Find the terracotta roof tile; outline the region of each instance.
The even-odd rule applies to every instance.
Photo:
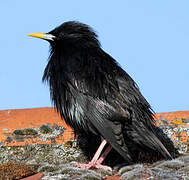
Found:
[[[26,128],[32,128],[39,127],[45,124],[50,124],[50,126],[56,125],[64,127],[65,129],[63,134],[58,136],[55,139],[57,144],[58,143],[62,143],[63,141],[67,141],[73,139],[74,137],[73,131],[60,117],[54,108],[50,108],[46,107],[48,108],[40,108],[24,109],[6,110],[0,111],[0,142],[3,142],[4,145],[10,145],[8,146],[14,145],[18,145],[33,144],[37,143],[41,144],[52,143],[51,139],[48,139],[44,142],[39,141],[40,137],[33,137],[27,138],[20,142],[15,140],[11,141],[11,142],[7,140],[8,137],[14,139],[13,134],[14,130],[18,130],[18,129],[22,130]]]
[[[72,129],[68,126],[66,124],[60,117],[54,108],[47,107],[43,108],[21,109],[4,110],[0,111],[0,141],[5,145],[18,145],[33,144],[37,143],[40,144],[57,143],[61,143],[70,140],[74,138],[74,134]],[[63,134],[58,135],[54,138],[54,142],[51,138],[48,138],[44,141],[40,141],[41,136],[28,136],[20,140],[16,140],[20,138],[15,136],[13,132],[18,129],[22,130],[26,128],[35,128],[41,126],[45,124],[49,124],[52,128],[55,125],[60,126],[66,128]],[[189,111],[179,111],[175,112],[171,112],[159,113],[155,114],[155,118],[157,126],[165,125],[166,122],[167,125],[181,127],[179,126],[184,126],[189,128]],[[188,142],[188,136],[185,131],[179,134],[181,142]],[[174,133],[173,139],[175,135]]]

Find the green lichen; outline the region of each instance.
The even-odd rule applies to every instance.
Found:
[[[10,142],[9,143],[13,141],[13,139],[12,138],[8,136],[6,139],[6,142]]]
[[[27,129],[20,130],[16,130],[12,133],[14,134],[17,135],[37,135],[38,134],[37,131],[31,128],[25,128]]]
[[[73,141],[68,141],[64,143],[64,147],[71,148],[73,144]]]
[[[13,134],[18,135],[24,135],[24,134],[23,130],[15,130],[13,133]]]
[[[43,134],[47,134],[52,133],[52,128],[46,125],[42,125],[40,128],[40,132]]]
[[[39,133],[35,130],[30,128],[28,128],[24,130],[25,135],[37,135]]]

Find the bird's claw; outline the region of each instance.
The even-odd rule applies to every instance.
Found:
[[[88,164],[76,163],[77,166],[83,169],[90,169],[94,168],[107,170],[112,171],[112,168],[108,166],[102,165],[100,163],[96,162],[97,163],[89,162]]]

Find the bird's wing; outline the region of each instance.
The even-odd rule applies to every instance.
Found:
[[[118,82],[119,92],[120,93],[116,93],[116,98],[119,102],[119,104],[123,107],[128,107],[130,113],[135,113],[137,119],[143,123],[145,125],[150,128],[154,122],[153,116],[153,112],[150,105],[149,104],[139,90],[139,89],[133,80],[128,76],[126,77],[130,79],[126,79],[125,77],[119,77],[115,80]]]
[[[135,142],[142,147],[146,146],[162,154],[165,158],[170,159],[172,158],[170,154],[161,142],[156,136],[154,130],[153,121],[154,123],[153,113],[150,106],[144,97],[143,97],[138,88],[135,84],[134,81],[127,81],[124,77],[121,77],[117,78],[118,85],[120,90],[119,93],[116,93],[116,98],[119,102],[119,109],[124,109],[124,107],[127,107],[130,114],[131,121],[132,126],[130,126],[132,129],[131,135]],[[130,83],[132,84],[127,84]]]
[[[95,131],[110,143],[114,149],[122,155],[126,160],[131,162],[132,160],[129,152],[126,145],[125,144],[122,132],[122,125],[120,122],[124,119],[128,118],[123,116],[119,113],[117,113],[113,106],[112,106],[104,101],[103,101],[98,98],[93,97],[88,94],[81,92],[78,93],[77,89],[73,88],[75,87],[70,86],[70,89],[72,94],[75,98],[75,108],[79,107],[83,110],[88,122],[89,129],[92,129],[92,131]]]
[[[170,156],[166,149],[154,134],[152,126],[153,120],[153,114],[150,106],[140,92],[134,81],[132,79],[125,71],[117,65],[115,60],[105,53],[100,51],[100,53],[95,51],[94,54],[83,59],[83,63],[80,62],[78,66],[70,70],[69,76],[70,82],[70,89],[72,94],[75,99],[75,107],[81,107],[82,111],[86,111],[83,114],[87,116],[88,122],[90,128],[99,132],[121,155],[127,159],[131,159],[126,145],[124,142],[122,126],[132,128],[132,133],[136,138],[136,142],[141,146],[146,146],[158,151],[166,157]]]
[[[86,116],[88,123],[89,128],[95,130],[102,135],[104,139],[107,139],[114,149],[122,155],[126,160],[131,161],[130,153],[125,143],[125,140],[123,136],[123,126],[131,128],[132,137],[136,143],[142,147],[146,146],[159,152],[166,158],[171,159],[171,156],[159,139],[155,135],[152,128],[153,118],[152,112],[148,103],[142,95],[136,86],[134,81],[130,82],[122,77],[118,77],[117,79],[119,90],[115,90],[110,93],[106,93],[106,99],[101,99],[92,95],[89,89],[80,89],[77,83],[77,88],[73,87],[70,87],[72,95],[76,98],[76,106],[79,107],[80,106]],[[83,85],[85,88],[87,86]]]

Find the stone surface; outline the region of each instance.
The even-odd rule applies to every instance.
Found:
[[[132,179],[160,179],[179,180],[183,179],[184,180],[189,179],[189,154],[185,154],[185,156],[179,157],[173,160],[167,161],[160,161],[153,164],[139,164],[131,166],[127,166],[123,167],[119,170],[119,174],[123,180]]]
[[[70,180],[91,180],[99,179],[114,180],[118,180],[120,176],[122,179],[134,180],[141,179],[163,179],[178,180],[182,179],[187,180],[189,176],[189,111],[185,111],[155,114],[156,125],[159,127],[159,133],[165,135],[173,141],[174,145],[182,155],[173,160],[169,161],[161,161],[151,164],[138,164],[128,165],[118,164],[111,172],[94,169],[90,170],[83,170],[75,166],[75,162],[85,162],[88,160],[77,146],[74,137],[73,130],[66,125],[52,108],[35,108],[37,109],[14,110],[0,111],[0,165],[2,169],[7,171],[7,163],[13,163],[17,164],[21,163],[21,166],[15,166],[15,168],[22,167],[19,171],[13,171],[14,167],[9,173],[9,177],[26,177],[30,171],[26,171],[27,168],[32,168],[32,173],[37,172],[41,173],[45,176],[41,178],[45,180],[61,179]],[[0,179],[5,180],[3,174],[0,174]]]
[[[80,162],[82,163],[87,161],[85,156],[82,153],[80,149],[74,145],[74,142],[69,142],[69,148],[67,143],[59,145],[28,145],[23,147],[5,146],[1,146],[0,151],[0,165],[7,164],[7,162],[18,162],[30,167],[35,167],[36,171],[44,174],[43,179],[64,179],[68,180],[75,179],[94,179],[98,180],[103,179],[107,176],[112,174],[112,172],[101,170],[84,170],[76,167],[74,162]],[[2,178],[0,174],[0,179]]]
[[[126,165],[122,164],[118,165],[111,171],[106,171],[98,169],[86,170],[81,169],[75,166],[75,162],[86,162],[87,160],[79,148],[75,146],[74,142],[65,143],[60,145],[29,145],[22,147],[18,147],[10,146],[12,147],[5,146],[1,146],[0,151],[0,164],[2,165],[8,162],[18,162],[26,165],[33,168],[37,172],[43,173],[44,176],[40,179],[45,180],[63,180],[61,179],[70,180],[99,180],[107,178],[106,180],[108,180],[114,175],[120,176],[122,180],[153,179],[163,179],[178,180],[183,179],[187,180],[189,176],[189,153],[182,154],[177,158],[173,160],[167,161],[159,161],[152,164],[142,164]],[[0,178],[1,179],[2,174]]]

